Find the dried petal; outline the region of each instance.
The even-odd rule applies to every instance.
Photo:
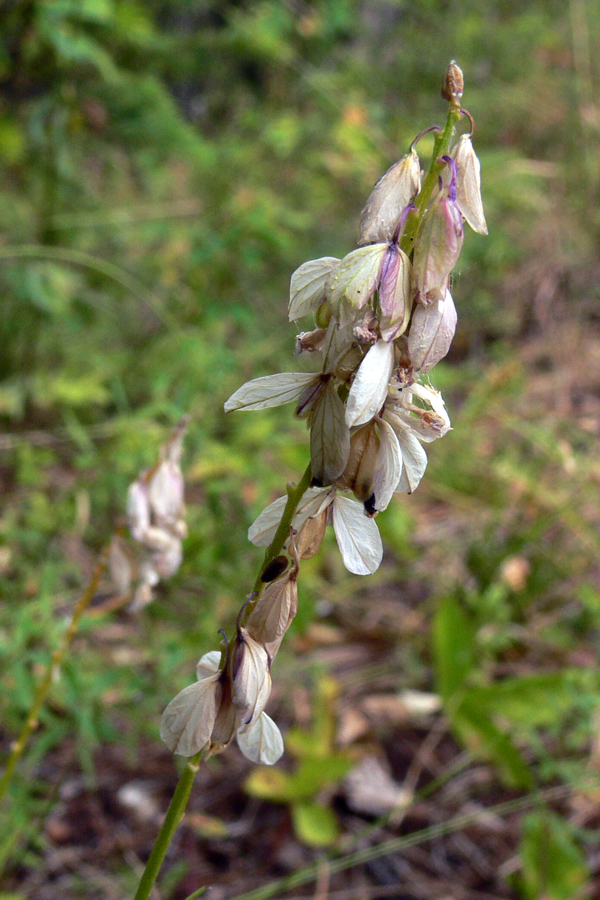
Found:
[[[150,526],[151,519],[150,506],[147,488],[143,482],[139,480],[134,482],[129,486],[127,502],[127,514],[130,530],[133,537],[137,541],[142,542]]]
[[[380,310],[380,329],[382,339],[389,342],[403,333],[408,326],[412,305],[412,298],[410,286],[410,274],[411,264],[406,254],[395,244],[391,244],[383,260],[378,294]]]
[[[112,582],[118,595],[126,595],[130,591],[135,569],[131,551],[123,538],[116,534],[111,537],[109,556],[109,569]]]
[[[258,378],[244,384],[226,401],[224,408],[226,412],[237,410],[255,410],[274,407],[297,401],[303,390],[316,377],[312,373],[280,373],[279,374]]]
[[[445,296],[426,307],[418,304],[414,311],[408,341],[408,350],[411,362],[415,370],[423,373],[427,372],[448,353],[456,329],[457,317],[456,309],[450,291],[446,289]]]
[[[298,594],[297,583],[298,567],[294,566],[290,571],[268,584],[252,609],[245,624],[246,631],[254,640],[265,646],[270,657],[274,656],[269,651],[269,643],[276,641],[284,635],[296,614],[298,606]]]
[[[309,420],[310,424],[311,465],[313,478],[323,486],[331,484],[343,471],[347,461],[350,447],[350,434],[345,419],[345,407],[337,392],[334,381],[330,379],[324,391],[312,407]]]
[[[197,680],[201,680],[214,674],[219,671],[221,660],[221,652],[217,650],[218,651],[211,651],[203,655],[196,666],[196,670]]]
[[[470,136],[466,134],[460,137],[452,153],[457,168],[456,201],[462,214],[467,222],[475,232],[484,235],[488,234],[481,195],[480,172],[480,164],[473,147]]]
[[[295,539],[296,546],[298,555],[300,559],[308,559],[313,557],[319,550],[323,540],[328,522],[328,509],[326,508],[316,516],[308,518],[298,532]]]
[[[277,726],[269,716],[263,712],[253,725],[240,729],[237,735],[237,741],[241,751],[252,762],[265,765],[274,765],[283,754],[284,748],[282,736]]]
[[[162,739],[173,753],[188,757],[195,755],[209,742],[214,726],[221,697],[220,673],[215,673],[183,689],[167,706],[162,716],[160,733]]]
[[[325,284],[329,276],[340,260],[331,256],[306,262],[295,271],[291,278],[290,288],[289,319],[295,320],[317,309],[325,296]]]
[[[418,439],[404,421],[394,414],[386,411],[386,418],[393,429],[399,442],[402,455],[403,466],[401,477],[395,492],[403,492],[412,493],[418,486],[427,466],[427,456]]]
[[[378,425],[380,432],[380,447],[372,485],[373,493],[372,508],[377,511],[381,511],[387,508],[394,492],[398,489],[402,473],[403,463],[401,449],[395,433],[389,423],[380,418]]]
[[[350,450],[345,470],[336,482],[336,488],[352,491],[357,499],[362,502],[366,501],[371,495],[373,491],[373,481],[380,445],[380,440],[376,430],[374,420],[366,425],[361,427],[351,435]]]
[[[253,722],[261,713],[268,699],[271,689],[271,678],[269,670],[269,658],[267,652],[263,646],[250,636],[246,629],[240,627],[234,645],[231,656],[232,703],[238,712],[241,723],[246,724]]]
[[[333,524],[339,548],[346,568],[354,574],[371,574],[376,571],[382,561],[383,549],[378,529],[374,519],[367,517],[361,504],[353,500],[337,495],[333,504]]]
[[[425,305],[443,297],[447,288],[447,280],[459,257],[463,240],[462,216],[456,202],[452,198],[453,182],[447,188],[443,188],[425,213],[416,240],[413,265],[413,270],[418,292],[418,300]]]
[[[346,405],[346,422],[349,427],[353,427],[364,424],[374,418],[383,406],[386,398],[394,361],[394,345],[381,340],[372,346],[365,356],[359,368],[349,393]]]
[[[294,353],[298,355],[302,353],[311,353],[321,351],[327,334],[327,328],[318,328],[309,332],[303,332],[297,335]]]
[[[376,184],[361,214],[359,246],[386,241],[391,241],[403,211],[411,202],[420,189],[421,175],[419,158],[414,150],[389,168]]]

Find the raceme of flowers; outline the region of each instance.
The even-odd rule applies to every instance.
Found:
[[[284,751],[280,731],[264,710],[271,688],[271,665],[298,606],[297,581],[300,562],[316,553],[331,522],[345,566],[355,574],[372,574],[382,562],[382,544],[374,517],[387,507],[395,493],[410,493],[418,487],[428,462],[423,444],[441,438],[452,428],[442,398],[425,377],[448,352],[458,317],[450,290],[450,276],[462,248],[464,220],[481,235],[487,233],[480,192],[479,164],[469,135],[461,135],[439,161],[443,171],[422,215],[410,253],[401,248],[403,233],[410,216],[415,214],[423,176],[415,147],[379,179],[362,213],[358,247],[342,259],[326,257],[304,263],[291,275],[289,320],[314,314],[315,328],[297,335],[296,353],[321,359],[317,372],[289,372],[258,378],[243,385],[225,404],[225,410],[258,410],[294,402],[296,415],[306,419],[310,433],[312,484],[296,507],[285,555],[277,558],[262,575],[267,586],[243,605],[232,646],[203,656],[197,667],[198,680],[175,697],[163,714],[161,736],[173,752],[190,757],[205,748],[209,754],[223,749],[235,735],[242,752],[252,761],[273,764]],[[281,496],[261,513],[249,530],[249,538],[256,546],[271,546],[288,500]]]
[[[162,447],[156,464],[142,473],[128,488],[127,513],[130,532],[134,542],[133,550],[120,533],[114,534],[111,543],[109,560],[111,577],[118,594],[122,596],[132,595],[131,611],[137,611],[152,601],[152,590],[159,582],[173,576],[182,562],[182,541],[187,535],[184,499],[184,482],[180,464],[183,442],[190,419],[186,416],[178,425],[169,441]]]

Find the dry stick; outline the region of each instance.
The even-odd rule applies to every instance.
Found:
[[[165,855],[175,832],[185,812],[195,775],[198,770],[204,750],[189,759],[181,775],[161,828],[143,873],[134,900],[147,900],[157,877]],[[312,477],[311,463],[309,463],[298,485],[287,484],[287,502],[280,522],[271,545],[267,548],[254,589],[259,591],[264,587],[259,578],[266,565],[280,553],[289,536],[293,519],[301,499],[310,485]]]
[[[17,740],[13,743],[11,752],[6,763],[5,770],[0,783],[0,801],[1,803],[10,784],[14,771],[25,749],[28,739],[38,723],[38,716],[52,684],[59,672],[62,661],[75,636],[82,616],[92,600],[108,561],[109,545],[107,545],[101,553],[88,586],[85,592],[75,606],[70,623],[59,645],[54,651],[44,676],[38,687],[34,700],[20,734]]]

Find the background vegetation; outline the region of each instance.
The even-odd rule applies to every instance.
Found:
[[[0,418],[0,487],[0,737],[4,758],[32,700],[35,685],[104,542],[123,513],[127,487],[184,412],[193,415],[185,456],[190,531],[183,567],[143,614],[107,613],[86,618],[1,815],[0,850],[6,897],[129,897],[175,780],[171,759],[158,740],[159,714],[235,614],[254,579],[260,557],[245,539],[249,522],[306,464],[306,432],[286,409],[225,418],[222,402],[246,379],[292,367],[293,332],[287,321],[288,276],[304,259],[348,253],[356,239],[358,215],[372,185],[420,130],[445,116],[438,83],[451,56],[466,71],[465,105],[475,117],[490,237],[468,234],[454,290],[460,325],[450,358],[435,370],[456,430],[431,449],[428,472],[416,495],[397,501],[379,520],[388,552],[383,570],[366,582],[346,575],[334,545],[302,569],[300,615],[275,670],[274,709],[280,723],[302,729],[282,770],[307,772],[300,787],[250,783],[252,793],[278,801],[250,800],[242,785],[250,770],[233,749],[201,774],[192,815],[161,884],[161,897],[182,898],[207,881],[222,883],[225,897],[309,864],[317,852],[306,844],[339,844],[358,828],[341,785],[348,761],[372,751],[385,759],[395,779],[430,797],[364,840],[405,833],[472,808],[558,786],[560,799],[510,819],[496,842],[475,835],[482,859],[463,842],[427,857],[401,854],[405,869],[361,868],[362,897],[396,882],[396,897],[484,896],[563,900],[590,895],[598,872],[598,788],[588,784],[600,764],[597,655],[600,630],[598,456],[600,426],[599,7],[588,0],[461,0],[344,0],[229,2],[225,0],[5,0],[0,6]],[[365,699],[396,697],[404,688],[441,695],[444,712],[415,720],[365,711]],[[146,816],[121,793],[129,784],[154,806]],[[426,740],[431,741],[416,777],[409,765]],[[337,678],[338,707],[327,700],[330,674]],[[240,817],[252,832],[235,838]],[[341,734],[352,718],[355,736]]]

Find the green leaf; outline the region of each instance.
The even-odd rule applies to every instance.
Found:
[[[308,802],[293,803],[291,813],[295,832],[299,840],[307,846],[318,847],[324,847],[331,846],[338,838],[340,831],[339,823],[335,814],[331,808]]]
[[[437,688],[443,699],[447,701],[464,686],[465,681],[473,666],[475,654],[475,625],[454,598],[446,598],[439,605],[433,624],[433,643],[437,684]]]
[[[244,784],[244,788],[249,795],[273,802],[285,803],[291,801],[294,797],[293,778],[278,768],[266,766],[257,766],[250,774]]]
[[[491,719],[487,710],[476,703],[469,694],[454,713],[453,725],[468,748],[478,755],[490,758],[498,767],[509,785],[521,788],[531,788],[533,784],[532,775],[525,761],[509,735],[498,728]]]
[[[508,678],[485,687],[474,687],[469,690],[469,698],[481,708],[485,708],[492,714],[499,714],[504,718],[532,728],[548,725],[556,722],[558,717],[569,713],[573,707],[578,691],[572,682],[577,680],[577,670],[563,670],[555,673]]]
[[[523,870],[522,886],[524,896],[529,900],[537,900],[542,897],[548,900],[573,900],[577,896],[584,896],[577,893],[585,884],[588,878],[584,855],[575,840],[569,824],[559,816],[547,810],[530,814],[524,821],[520,852]]]

